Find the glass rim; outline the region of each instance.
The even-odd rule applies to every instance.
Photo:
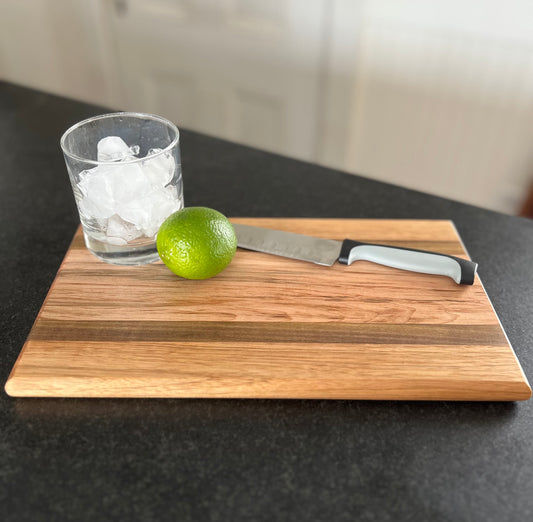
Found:
[[[169,120],[157,115],[147,113],[123,111],[108,113],[102,114],[87,118],[73,125],[66,130],[61,137],[60,144],[63,153],[70,158],[90,164],[94,165],[117,164],[116,160],[101,161],[89,159],[75,154],[68,150],[65,143],[67,138],[72,132],[89,123],[99,120],[117,117],[129,117],[141,119],[149,119],[161,122],[174,130],[176,135],[172,142],[159,152],[155,154],[150,155],[149,158],[154,158],[169,151],[179,142],[180,134],[178,127]],[[147,159],[146,157],[120,161],[121,164],[129,164],[143,161]]]

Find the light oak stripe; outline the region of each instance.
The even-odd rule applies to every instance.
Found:
[[[396,240],[384,241],[383,239],[375,238],[367,238],[363,242],[406,248],[430,251],[449,255],[464,256],[464,251],[458,243],[453,241],[423,240]],[[74,238],[71,244],[71,249],[74,250],[86,249],[85,243],[82,235],[77,234]],[[348,238],[339,237],[331,238],[340,241]],[[108,270],[114,271],[114,266],[109,265]],[[353,240],[359,240],[357,237]]]

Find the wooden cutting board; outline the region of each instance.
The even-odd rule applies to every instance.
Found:
[[[453,400],[528,400],[531,389],[478,277],[473,286],[458,286],[449,278],[401,271],[362,261],[346,266],[326,267],[239,249],[230,266],[216,277],[202,282],[177,278],[161,262],[140,267],[118,267],[98,261],[86,249],[78,230],[5,387],[11,396],[86,397],[199,397]],[[299,219],[238,219],[232,221],[333,238],[385,243],[467,257],[454,225],[448,221]]]

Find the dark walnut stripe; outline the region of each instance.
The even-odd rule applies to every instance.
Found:
[[[443,345],[478,345],[507,346],[507,340],[498,325],[434,325],[323,323],[224,322],[126,321],[66,321],[41,319],[30,334],[30,340],[55,341],[132,342],[249,342],[292,343],[364,343],[393,345],[398,344]]]

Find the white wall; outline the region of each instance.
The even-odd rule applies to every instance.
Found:
[[[347,168],[384,180],[511,213],[519,209],[525,190],[533,176],[533,3],[525,1],[451,0],[444,2],[416,0],[375,0],[365,3],[360,17],[355,98],[352,108],[350,146],[345,162]]]
[[[112,93],[111,83],[106,66],[105,55],[109,52],[104,46],[100,15],[101,7],[99,2],[74,0],[0,0],[0,78],[43,90],[92,102],[98,103],[111,101]]]
[[[533,54],[533,2],[523,0],[329,0],[33,0],[1,0],[0,5],[0,78],[67,96],[120,109],[145,110],[161,113],[185,127],[387,181],[509,213],[516,213],[533,176]]]

